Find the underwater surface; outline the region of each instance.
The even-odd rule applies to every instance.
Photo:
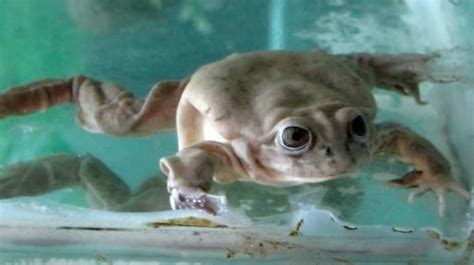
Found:
[[[73,185],[31,197],[0,199],[0,227],[11,227],[0,234],[0,263],[31,262],[35,260],[52,264],[68,261],[82,263],[136,260],[147,264],[160,258],[161,264],[202,264],[191,258],[198,248],[203,264],[223,264],[221,258],[254,256],[239,237],[253,230],[250,241],[271,242],[258,236],[281,231],[284,236],[302,219],[300,244],[305,251],[280,250],[270,243],[268,254],[255,256],[294,258],[314,262],[331,260],[337,264],[389,261],[394,262],[468,262],[474,245],[467,241],[473,227],[473,205],[454,193],[449,193],[445,217],[439,217],[435,195],[428,193],[408,204],[409,191],[389,186],[383,182],[402,176],[410,167],[387,157],[381,157],[352,178],[286,188],[267,187],[252,183],[214,184],[211,193],[227,196],[227,212],[213,219],[202,213],[187,211],[152,213],[150,209],[170,210],[165,176],[159,171],[158,158],[175,154],[178,148],[175,132],[143,137],[117,137],[86,132],[75,122],[75,106],[67,105],[52,108],[45,112],[0,120],[0,163],[3,167],[0,181],[11,164],[56,154],[91,155],[99,159],[121,178],[135,192],[145,182],[163,183],[153,190],[148,201],[123,210],[136,213],[119,213],[95,210],[81,185]],[[377,121],[398,121],[426,137],[447,156],[453,167],[453,174],[468,190],[472,190],[474,171],[474,91],[473,86],[474,2],[466,0],[434,1],[413,0],[367,1],[331,0],[320,1],[304,0],[233,1],[215,0],[148,0],[138,1],[116,0],[0,0],[0,89],[47,78],[67,78],[80,74],[117,83],[131,90],[138,97],[144,97],[156,81],[181,79],[190,75],[200,66],[233,53],[260,50],[308,50],[321,49],[331,53],[371,52],[384,53],[418,52],[422,53],[439,52],[442,56],[439,72],[448,76],[452,73],[461,78],[456,82],[444,84],[422,83],[422,97],[430,104],[419,106],[412,98],[381,90],[374,91],[379,109]],[[158,237],[179,238],[188,242],[159,254],[149,247],[153,244],[169,249],[172,244],[142,232],[143,226],[158,220],[190,216],[212,220],[236,228],[228,234],[214,234],[206,228],[194,228],[196,233],[202,233],[201,241],[189,239],[187,231],[158,231]],[[96,248],[76,230],[50,231],[48,227],[111,227],[120,230],[115,236],[97,231],[81,231],[99,242]],[[136,251],[108,248],[118,239],[131,241]],[[76,245],[61,247],[45,239],[63,240],[69,231]],[[348,246],[365,245],[371,252],[358,252]],[[214,250],[226,244],[218,241],[223,240],[237,249]],[[324,250],[312,251],[320,247],[340,250],[336,254]],[[128,236],[122,229],[137,229],[137,233]],[[265,260],[246,259],[259,264]],[[229,264],[238,263],[235,259],[228,259]],[[209,244],[200,248],[203,239]],[[317,237],[330,239],[320,242]]]

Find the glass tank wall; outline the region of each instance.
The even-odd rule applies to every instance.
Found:
[[[144,137],[120,137],[86,132],[76,123],[76,106],[63,105],[35,114],[0,119],[0,234],[0,263],[13,264],[36,262],[58,264],[66,262],[112,264],[130,261],[191,264],[255,263],[286,264],[293,262],[348,264],[368,262],[470,264],[474,240],[469,238],[473,226],[472,203],[453,193],[447,196],[447,210],[442,218],[438,214],[436,197],[430,192],[408,204],[409,190],[389,186],[384,182],[403,176],[411,167],[383,155],[351,178],[284,188],[241,182],[224,185],[214,184],[211,193],[227,196],[226,210],[214,217],[192,210],[170,211],[165,177],[159,170],[159,158],[177,153],[176,132],[170,132]],[[259,50],[321,50],[336,54],[358,52],[381,53],[440,53],[437,73],[454,79],[442,84],[422,83],[422,97],[429,104],[417,105],[413,98],[382,90],[374,90],[378,108],[377,121],[395,121],[408,126],[434,143],[451,162],[453,175],[469,192],[472,187],[474,147],[473,30],[474,4],[467,0],[389,0],[385,1],[311,0],[226,1],[222,0],[79,0],[0,0],[0,87],[2,91],[14,86],[48,78],[69,78],[80,74],[119,84],[133,92],[137,98],[144,97],[157,81],[183,79],[190,76],[198,67],[231,54]],[[11,178],[17,164],[59,154],[74,158],[89,155],[101,161],[128,186],[131,192],[120,207],[107,210],[107,201],[91,199],[97,191],[116,196],[115,182],[74,181],[55,187],[46,187],[55,180],[39,177],[41,168],[33,166],[19,178]]]

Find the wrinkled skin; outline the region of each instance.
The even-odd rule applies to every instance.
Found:
[[[220,61],[201,67],[188,80],[157,83],[144,100],[134,99],[133,95],[121,87],[80,76],[65,80],[46,80],[13,88],[0,95],[0,118],[10,115],[22,115],[64,103],[75,103],[78,107],[77,120],[85,129],[93,132],[124,136],[147,135],[176,128],[180,151],[174,156],[162,158],[160,162],[161,169],[168,177],[167,187],[170,194],[171,205],[174,209],[195,208],[214,213],[220,198],[207,194],[213,181],[228,183],[239,180],[256,182],[265,185],[284,186],[319,182],[349,176],[369,161],[376,153],[385,153],[414,166],[414,170],[391,183],[400,187],[416,187],[409,200],[426,191],[433,191],[438,198],[440,215],[445,212],[445,196],[448,191],[455,191],[467,199],[470,194],[450,176],[450,163],[428,140],[402,125],[391,123],[376,124],[374,120],[377,108],[371,90],[375,87],[396,91],[404,95],[411,95],[421,104],[418,87],[422,81],[444,82],[430,76],[427,65],[437,59],[435,55],[404,54],[398,55],[351,54],[343,55],[331,55],[316,51],[312,52],[259,52],[232,55]],[[91,173],[76,175],[75,182],[83,183]],[[18,174],[9,174],[10,186],[15,178],[19,178]],[[50,162],[56,167],[61,167],[61,163]],[[84,162],[79,158],[78,165]],[[71,169],[78,171],[79,166]]]

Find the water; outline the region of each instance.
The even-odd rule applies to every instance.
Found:
[[[132,1],[0,0],[0,89],[48,77],[62,78],[81,74],[118,83],[130,89],[139,97],[145,96],[151,86],[158,80],[179,79],[188,76],[199,66],[232,53],[256,50],[283,49],[309,50],[318,48],[335,53],[362,52],[419,52],[442,51],[446,53],[445,64],[464,77],[464,82],[448,85],[423,84],[422,97],[431,103],[420,108],[411,98],[402,98],[389,92],[379,91],[375,95],[379,106],[378,121],[393,120],[404,124],[424,135],[439,147],[453,163],[455,177],[471,188],[474,170],[472,166],[474,121],[472,79],[470,75],[473,43],[472,18],[474,7],[470,1],[421,1],[413,0],[376,2],[285,0],[228,2],[223,0],[202,1],[194,0],[170,1],[162,0]],[[215,185],[213,192],[226,195],[231,209],[239,214],[238,220],[244,223],[255,222],[266,228],[276,224],[291,228],[303,215],[308,219],[314,214],[337,219],[342,223],[359,226],[359,236],[370,234],[395,241],[400,234],[388,232],[393,226],[418,231],[417,237],[426,236],[425,227],[433,227],[449,237],[464,240],[472,228],[472,208],[452,193],[448,198],[448,211],[444,218],[438,217],[435,197],[428,193],[411,204],[407,203],[408,191],[385,186],[382,181],[400,176],[408,169],[405,165],[383,158],[354,178],[313,185],[278,189],[249,183],[237,183],[229,185]],[[174,154],[177,149],[175,133],[135,138],[112,137],[84,132],[75,122],[73,106],[62,106],[31,116],[9,118],[0,122],[0,164],[4,165],[54,154],[90,154],[100,159],[135,191],[150,177],[165,178],[159,173],[158,158]],[[107,225],[107,217],[145,222],[142,215],[88,212],[80,208],[67,208],[72,206],[91,207],[82,188],[74,186],[31,198],[18,198],[0,202],[0,218],[4,225],[19,224],[34,226],[39,222],[22,224],[21,220],[42,220],[46,223],[55,216],[63,216],[58,222],[70,222],[64,215],[74,219],[86,215],[88,222]],[[339,235],[336,227],[324,222],[317,224],[306,221],[305,228],[313,236]],[[155,202],[163,209],[168,206],[164,187]],[[431,250],[426,253],[445,255],[453,260],[463,255],[461,250],[451,256]],[[16,257],[7,255],[6,260],[11,261]],[[351,234],[342,233],[341,240]],[[151,218],[165,218],[159,214]],[[46,210],[50,215],[41,217]]]

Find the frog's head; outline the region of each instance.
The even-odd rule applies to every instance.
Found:
[[[306,109],[298,112],[294,112],[275,123],[266,138],[266,142],[260,146],[259,158],[262,165],[272,171],[277,173],[279,181],[291,183],[318,182],[334,178],[349,176],[369,160],[371,145],[374,135],[373,115],[363,109],[352,107],[340,107],[325,109]]]

